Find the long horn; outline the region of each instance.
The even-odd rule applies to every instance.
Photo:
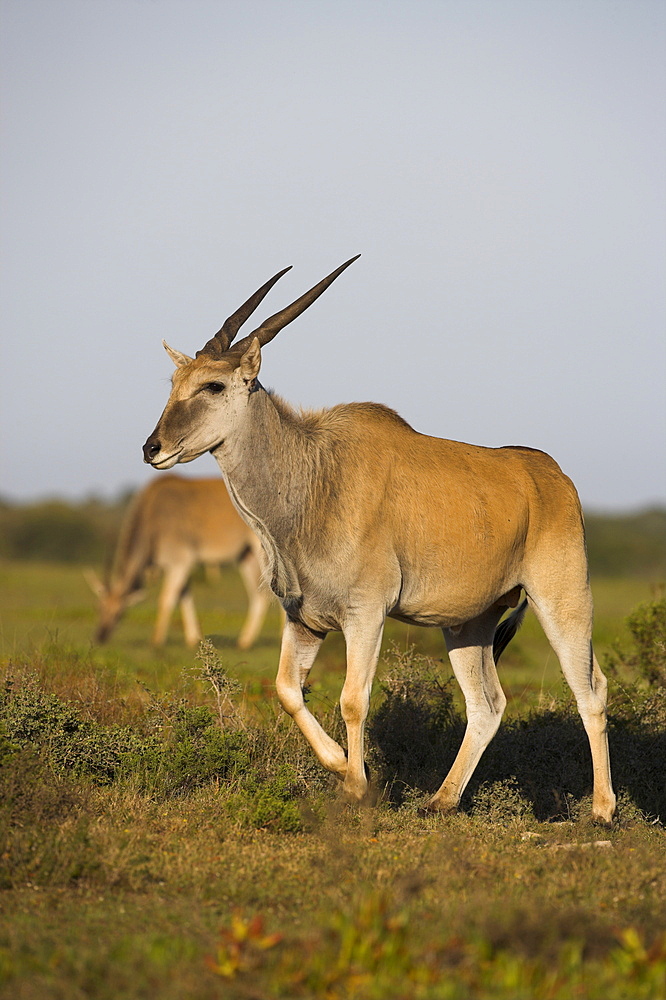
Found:
[[[196,357],[205,354],[215,357],[219,357],[229,348],[241,326],[256,309],[271,288],[291,267],[291,265],[279,272],[262,286],[233,314],[226,320],[222,327],[205,345],[201,350],[196,352]]]
[[[277,334],[283,328],[294,320],[317,299],[342,272],[361,255],[359,254],[344,263],[316,285],[284,309],[269,318],[250,334],[237,343],[234,347],[234,353],[241,353],[245,351],[254,337],[258,337],[261,347],[270,342]]]

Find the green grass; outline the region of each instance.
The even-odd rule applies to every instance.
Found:
[[[197,579],[195,594],[205,632],[211,634],[229,676],[242,683],[221,706],[194,653],[182,645],[177,628],[162,654],[147,646],[155,598],[129,612],[108,648],[93,648],[94,602],[76,568],[8,562],[2,566],[0,628],[2,677],[10,680],[0,730],[0,996],[15,1000],[271,998],[451,998],[655,1000],[666,995],[666,837],[653,815],[664,803],[664,694],[648,704],[646,682],[637,675],[611,687],[611,745],[623,819],[610,831],[589,823],[590,767],[582,729],[563,687],[557,664],[534,620],[529,619],[502,661],[501,677],[510,699],[506,722],[486,754],[457,817],[422,817],[417,808],[429,786],[444,774],[460,738],[460,704],[438,632],[389,623],[370,725],[370,759],[380,798],[375,808],[349,808],[276,704],[272,688],[279,648],[279,615],[274,610],[257,648],[241,654],[233,644],[245,611],[242,587],[230,570],[214,588]],[[647,581],[596,581],[596,648],[601,661],[615,640],[630,641],[624,619],[637,604],[654,596]],[[334,706],[341,685],[344,650],[339,636],[325,642],[309,702],[330,728],[340,725]],[[402,697],[392,696],[392,678],[401,664],[412,680]]]
[[[78,566],[13,562],[0,563],[0,659],[31,657],[50,642],[85,655],[90,651],[95,622],[95,601]],[[255,648],[240,653],[234,644],[245,616],[246,598],[236,571],[224,567],[219,583],[209,584],[201,577],[195,578],[193,590],[203,630],[213,641],[238,678],[260,691],[273,684],[279,652],[280,618],[277,605],[273,605]],[[193,662],[193,653],[183,644],[180,618],[175,613],[168,642],[163,651],[150,648],[149,638],[155,615],[157,587],[153,586],[146,601],[128,611],[107,646],[94,648],[93,661],[125,688],[138,681],[154,690],[167,691],[177,686],[183,665]],[[527,614],[525,624],[504,655],[499,673],[509,701],[507,712],[513,715],[536,697],[548,698],[562,686],[558,662],[533,615]],[[638,578],[600,579],[593,582],[595,601],[595,647],[600,661],[616,639],[628,636],[624,619],[637,604],[653,599],[655,584]],[[311,674],[313,693],[327,699],[337,699],[344,674],[344,644],[341,634],[328,635]],[[413,645],[417,651],[446,662],[443,670],[449,671],[441,630],[410,627],[389,620],[386,624],[383,651],[395,644],[403,650]]]

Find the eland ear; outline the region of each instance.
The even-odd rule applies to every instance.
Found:
[[[257,337],[253,337],[247,349],[240,359],[240,368],[241,374],[245,382],[250,382],[257,377],[261,364],[261,353],[259,341]]]
[[[176,367],[183,367],[192,361],[192,358],[172,348],[163,340],[162,342],[165,349]]]

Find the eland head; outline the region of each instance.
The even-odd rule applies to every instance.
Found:
[[[220,329],[193,358],[174,349],[162,342],[176,368],[172,381],[171,396],[157,426],[143,447],[144,461],[161,470],[172,468],[176,463],[190,462],[207,451],[214,452],[224,442],[227,432],[241,421],[250,396],[255,391],[261,362],[261,348],[267,344],[286,326],[303,313],[358,256],[342,265],[291,304],[266,320],[251,333],[235,343],[235,338],[240,328],[255,310],[273,286],[291,267],[281,270],[264,284],[235,312],[228,318]]]

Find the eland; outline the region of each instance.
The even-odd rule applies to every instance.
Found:
[[[175,604],[180,606],[186,643],[192,647],[203,638],[189,584],[191,575],[196,565],[216,566],[224,563],[236,563],[247,593],[249,609],[238,639],[238,646],[245,650],[254,643],[261,629],[270,601],[270,592],[262,583],[262,548],[258,538],[241,518],[231,502],[223,480],[219,478],[191,479],[171,475],[156,480],[136,494],[122,522],[109,579],[106,584],[91,572],[85,575],[99,602],[99,615],[95,638],[98,643],[106,642],[125,610],[143,598],[143,586],[146,574],[152,568],[163,573],[152,643],[157,646],[164,645]]]
[[[351,259],[234,345],[237,331],[288,268],[274,276],[241,306],[193,358],[164,345],[175,366],[170,396],[157,426],[144,445],[144,460],[157,469],[168,469],[208,452],[215,456],[235,506],[263,543],[270,585],[286,612],[276,686],[280,702],[302,731],[322,765],[342,780],[345,795],[360,802],[369,794],[364,757],[364,729],[386,616],[414,625],[440,627],[466,703],[467,725],[460,749],[444,781],[427,804],[432,811],[454,811],[483,752],[498,729],[506,702],[496,670],[496,660],[516,630],[528,603],[543,627],[574,695],[589,740],[594,782],[592,810],[594,819],[610,824],[617,805],[611,781],[606,718],[606,682],[591,648],[592,609],[581,507],[573,484],[549,455],[527,447],[482,447],[419,434],[393,410],[376,403],[347,403],[317,412],[298,412],[258,382],[263,347],[310,305],[355,258]],[[303,688],[321,643],[329,631],[341,631],[345,637],[347,669],[339,703],[347,734],[347,751],[326,733],[304,702]],[[501,624],[506,608],[516,609]]]

